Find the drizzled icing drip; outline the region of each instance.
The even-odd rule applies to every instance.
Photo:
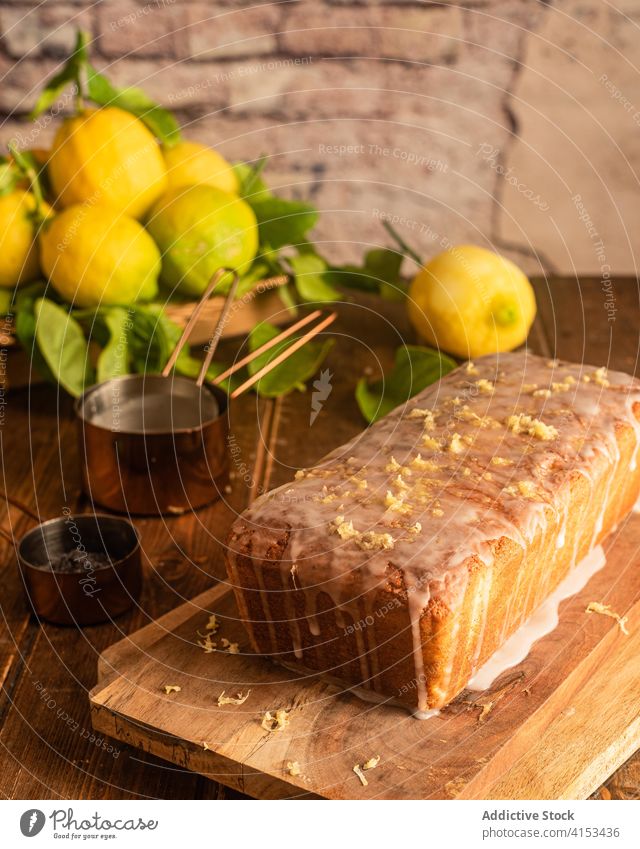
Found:
[[[295,562],[297,587],[305,594],[305,619],[314,636],[320,632],[316,601],[318,593],[327,593],[341,622],[362,620],[362,610],[375,621],[375,591],[387,585],[390,568],[400,574],[410,616],[418,709],[427,710],[428,675],[424,671],[420,621],[432,598],[454,611],[460,608],[467,584],[466,562],[473,557],[487,569],[482,600],[478,600],[480,623],[485,622],[495,542],[504,536],[524,548],[551,522],[559,528],[557,548],[565,546],[570,476],[579,471],[592,488],[605,468],[610,484],[619,455],[616,425],[632,427],[640,446],[640,428],[632,407],[640,401],[640,382],[625,375],[589,366],[550,361],[521,352],[486,358],[458,369],[325,458],[316,468],[299,475],[296,481],[260,497],[239,521],[251,531],[253,560],[268,559],[269,541],[283,526],[290,531],[282,557],[283,576]],[[482,623],[473,648],[476,659],[480,656],[484,637]],[[593,542],[603,526],[600,516]],[[366,634],[369,647],[374,635]]]

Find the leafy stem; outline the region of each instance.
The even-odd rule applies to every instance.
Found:
[[[383,226],[385,229],[401,249],[403,253],[413,259],[419,266],[425,265],[422,259],[406,242],[400,235],[389,221],[383,220]]]
[[[44,201],[43,194],[39,179],[35,161],[30,153],[19,151],[14,143],[9,143],[8,148],[14,161],[21,172],[29,182],[31,191],[35,200],[35,208],[32,215],[35,221],[39,224],[46,218],[43,208]]]

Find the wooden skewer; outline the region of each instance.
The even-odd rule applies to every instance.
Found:
[[[213,383],[217,385],[263,353],[275,346],[280,342],[311,322],[321,315],[321,310],[316,310],[311,313],[289,327],[277,336],[267,342],[235,363],[215,378]]]
[[[206,375],[223,332],[231,309],[235,298],[235,294],[239,283],[239,277],[237,273],[233,271],[234,277],[225,300],[223,308],[211,338],[206,348],[206,355],[202,365],[196,382],[198,386],[202,386],[204,382]]]
[[[317,325],[302,336],[284,351],[267,364],[231,393],[231,398],[236,398],[246,390],[252,386],[273,369],[288,358],[312,339],[333,322],[337,317],[337,313],[333,312]],[[278,342],[282,337],[281,333],[277,338]]]

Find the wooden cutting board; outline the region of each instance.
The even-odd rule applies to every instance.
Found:
[[[482,693],[465,692],[439,715],[423,722],[392,706],[369,704],[318,678],[301,678],[250,652],[231,593],[220,584],[106,650],[99,659],[98,684],[89,695],[94,729],[255,797],[393,798],[576,799],[587,797],[640,746],[640,516],[634,515],[607,541],[607,565],[591,579],[583,591],[562,604],[559,627],[535,644],[526,660],[501,676],[491,689]],[[213,639],[239,642],[241,654],[206,652],[196,644],[209,616],[215,612],[221,625]],[[260,726],[263,713],[281,708],[290,711],[290,723],[284,731],[269,733]],[[613,611],[628,617],[626,636],[613,618],[585,612],[592,600],[610,605]],[[379,766],[365,773],[369,784],[363,787],[352,767],[379,755]],[[243,705],[217,706],[218,695],[251,691]],[[286,763],[298,761],[302,774],[291,777]],[[181,691],[165,694],[164,685],[178,685]]]

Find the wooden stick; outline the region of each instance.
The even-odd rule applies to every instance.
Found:
[[[239,284],[239,275],[234,270],[234,279],[228,291],[223,307],[211,338],[206,348],[206,354],[198,377],[196,382],[199,387],[203,385],[207,372],[223,332],[229,313],[234,301],[237,288]]]
[[[168,377],[176,362],[181,351],[185,345],[190,332],[205,304],[219,282],[229,269],[224,268],[220,268],[213,275],[207,287],[192,312],[184,328],[181,336],[178,342],[174,348],[161,374],[164,377]]]
[[[337,313],[333,312],[317,325],[301,337],[273,360],[267,364],[231,393],[230,398],[236,398],[246,390],[247,390],[278,365],[283,362],[317,335],[329,325],[337,318]]]
[[[321,310],[316,310],[292,325],[277,336],[267,342],[235,363],[215,378],[213,384],[218,384],[263,353],[275,346],[281,341],[314,320],[321,315]]]

